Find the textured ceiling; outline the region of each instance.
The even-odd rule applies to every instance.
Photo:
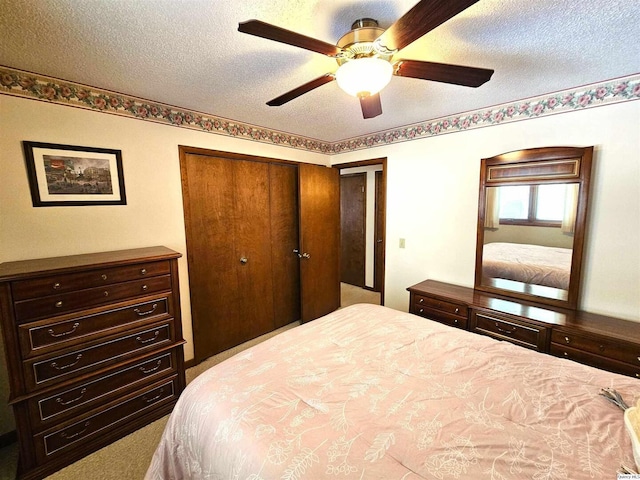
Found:
[[[20,69],[206,113],[236,121],[331,142],[623,76],[640,73],[640,0],[482,0],[402,50],[396,57],[490,68],[496,70],[490,82],[476,89],[395,76],[381,94],[383,115],[364,121],[358,101],[341,91],[334,81],[279,107],[268,107],[265,102],[336,68],[336,61],[323,55],[237,32],[238,23],[254,18],[334,44],[347,31],[356,18],[375,17],[385,29],[412,7],[418,0],[6,0],[0,0],[0,65]]]

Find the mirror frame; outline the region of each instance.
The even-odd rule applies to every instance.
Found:
[[[481,160],[476,253],[475,279],[474,286],[476,290],[522,300],[526,300],[541,304],[577,310],[579,298],[590,184],[593,146],[581,148],[577,147],[551,147],[535,148],[510,152]],[[538,185],[556,183],[579,183],[579,191],[575,225],[569,287],[566,299],[545,297],[535,293],[518,292],[500,288],[498,286],[482,284],[482,261],[487,187],[510,185]]]

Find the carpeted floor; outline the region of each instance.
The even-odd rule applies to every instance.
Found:
[[[144,476],[153,454],[163,432],[168,416],[166,416],[63,469],[50,476],[45,480],[141,480]],[[298,326],[299,322],[294,323],[228,350],[212,357],[186,371],[187,384],[205,370],[247,348],[293,327]],[[341,283],[341,306],[345,307],[357,303],[369,303],[380,304],[380,293]],[[0,480],[14,480],[17,466],[17,449],[16,444],[0,449]]]
[[[341,283],[341,307],[344,307],[358,303],[362,303],[381,304],[380,297],[380,292],[376,292],[345,283]]]
[[[61,470],[46,478],[48,480],[142,480],[145,474],[155,449],[159,442],[168,418],[166,416]],[[247,348],[289,329],[299,325],[299,321],[293,323],[209,358],[198,365],[186,370],[186,378],[187,384],[205,370]],[[17,465],[17,451],[16,444],[0,449],[0,480],[15,480]]]

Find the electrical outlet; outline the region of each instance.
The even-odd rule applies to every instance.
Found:
[[[404,249],[405,247],[405,240],[404,238],[400,238],[399,241],[399,248]]]

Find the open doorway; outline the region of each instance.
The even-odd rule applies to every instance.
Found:
[[[342,307],[356,303],[367,303],[384,304],[384,262],[386,195],[386,174],[385,170],[386,158],[334,165],[341,173],[341,304]]]

